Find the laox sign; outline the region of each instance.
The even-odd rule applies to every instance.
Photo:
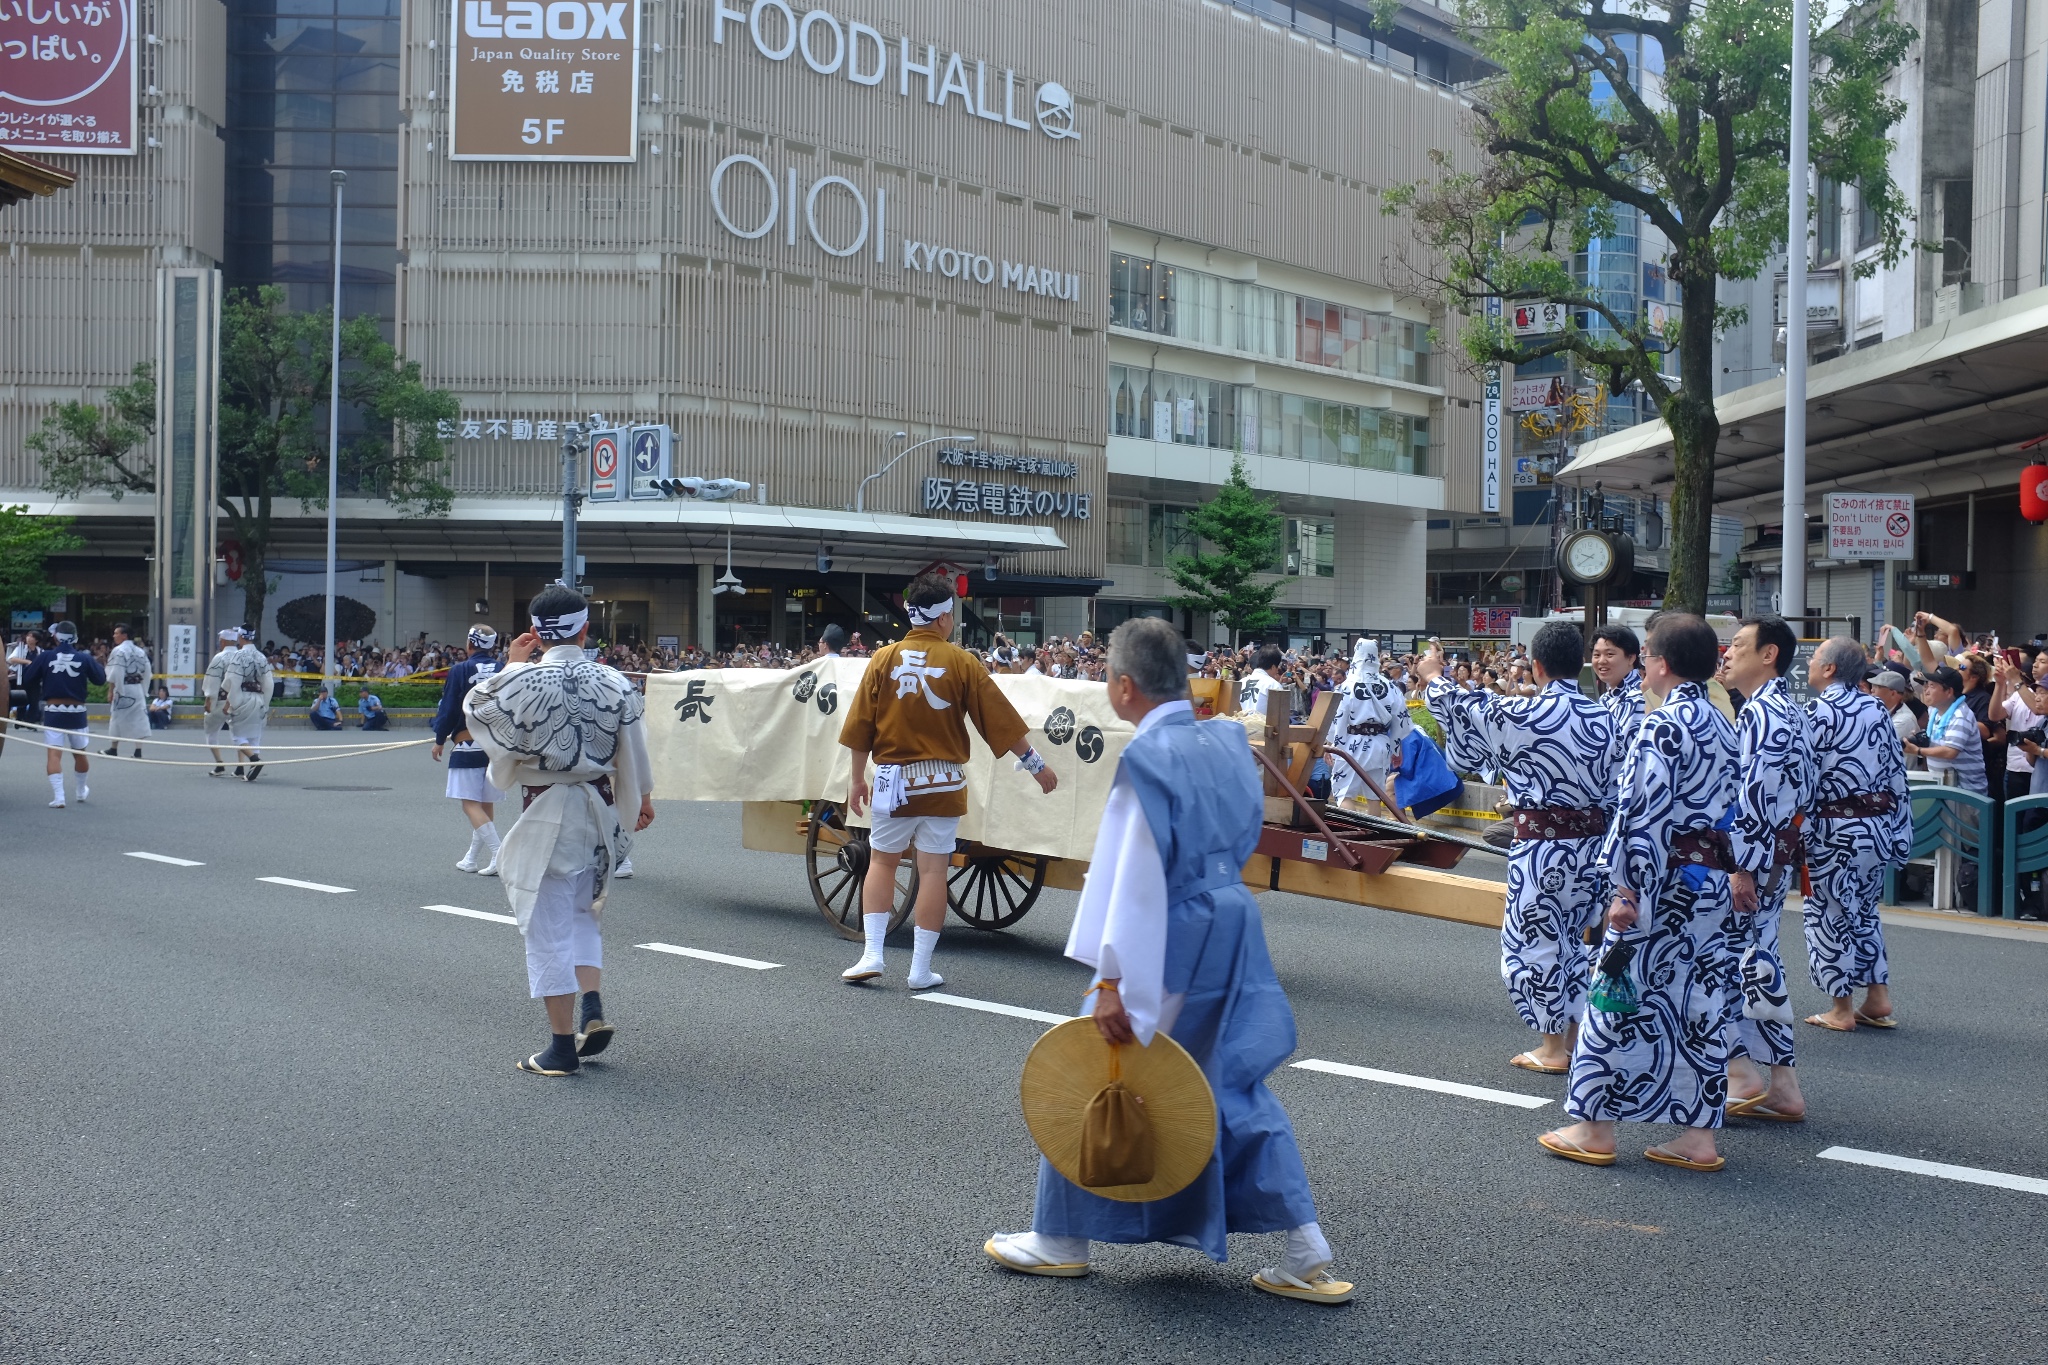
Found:
[[[879,88],[887,76],[891,53],[889,42],[877,29],[857,21],[842,21],[824,9],[807,10],[800,21],[788,0],[757,0],[746,10],[712,0],[713,44],[724,45],[729,24],[745,27],[760,55],[779,63],[797,56],[820,76],[842,73],[851,83]],[[1032,120],[1018,116],[1016,71],[1003,68],[997,88],[991,89],[991,68],[986,60],[974,59],[973,80],[969,81],[966,60],[956,51],[942,63],[937,45],[921,44],[922,55],[907,36],[897,39],[898,92],[907,99],[912,93],[912,75],[921,76],[925,101],[944,110],[956,95],[966,111],[979,118],[1025,131],[1035,126],[1053,140],[1077,138],[1073,95],[1061,84],[1049,81],[1038,84]]]
[[[544,6],[537,0],[506,0],[502,16],[495,11],[492,0],[464,0],[464,35],[479,38],[575,40],[579,39],[627,41],[623,26],[626,2],[598,3],[594,0],[554,0]]]

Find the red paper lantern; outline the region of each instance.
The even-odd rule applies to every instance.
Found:
[[[956,576],[956,596],[963,599],[969,597],[969,577],[963,573]],[[2042,467],[2041,472],[2044,477],[2048,477],[2048,467]],[[2044,512],[2044,516],[2048,516],[2048,512]]]
[[[2026,467],[2021,475],[2019,489],[2022,515],[2028,522],[2038,524],[2048,521],[2048,464],[2037,464]]]

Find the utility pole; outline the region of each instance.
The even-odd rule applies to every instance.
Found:
[[[562,583],[574,590],[578,580],[577,520],[578,510],[583,499],[581,467],[583,457],[588,448],[585,425],[575,422],[563,424],[562,448]]]
[[[1794,622],[1801,638],[1806,635],[1806,532],[1807,274],[1810,65],[1808,0],[1793,0],[1787,256],[1787,305],[1783,475],[1781,585],[1780,615]]]
[[[329,475],[328,479],[323,678],[333,697],[336,678],[335,606],[336,602],[337,552],[338,450],[341,306],[342,219],[346,172],[338,169],[329,172],[334,191],[333,279],[331,305]]]

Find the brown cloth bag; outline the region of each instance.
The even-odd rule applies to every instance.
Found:
[[[1127,1089],[1120,1079],[1114,1079],[1094,1095],[1085,1110],[1078,1154],[1081,1186],[1091,1188],[1143,1184],[1153,1180],[1156,1162],[1156,1145],[1150,1120],[1144,1109],[1142,1097]],[[1113,1067],[1121,1049],[1112,1048]],[[1113,1074],[1121,1075],[1119,1066]]]

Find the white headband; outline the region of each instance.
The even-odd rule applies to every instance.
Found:
[[[237,641],[241,638],[241,630],[238,626],[219,630],[219,637],[224,640]]]
[[[534,616],[530,618],[536,635],[548,640],[565,640],[574,638],[588,622],[588,608],[558,616]]]
[[[489,649],[495,646],[497,639],[496,631],[488,627],[479,625],[471,628],[468,634],[468,642],[476,648]]]
[[[941,617],[953,612],[956,607],[956,600],[951,597],[942,602],[922,607],[906,602],[906,611],[911,624],[915,626],[930,625]]]

